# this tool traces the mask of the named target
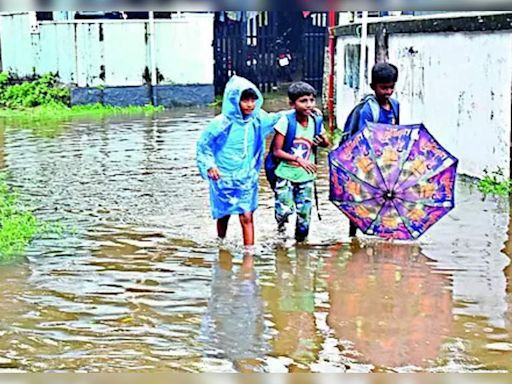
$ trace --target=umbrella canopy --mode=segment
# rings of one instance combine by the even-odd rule
[[[454,187],[458,160],[442,147],[427,130],[423,124],[413,125],[393,125],[369,123],[367,126],[329,154],[330,180],[330,200],[356,225],[366,234],[405,240],[416,239],[454,207]]]

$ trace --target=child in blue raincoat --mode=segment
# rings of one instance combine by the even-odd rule
[[[254,243],[254,232],[253,213],[258,206],[258,179],[264,156],[266,136],[273,132],[273,127],[279,118],[281,114],[270,114],[261,109],[263,102],[262,95],[255,85],[246,79],[238,76],[233,76],[226,85],[223,98],[222,113],[214,118],[202,134],[197,144],[197,163],[201,176],[209,182],[210,205],[213,219],[217,220],[217,233],[220,240],[225,238],[230,216],[234,214],[239,215],[243,236],[244,247],[252,247]]]

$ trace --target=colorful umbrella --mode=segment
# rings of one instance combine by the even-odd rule
[[[390,125],[369,123],[366,127],[338,147],[329,154],[330,178],[330,200],[356,225],[366,234],[389,238],[408,240],[417,238],[454,207],[454,187],[458,160],[444,149],[427,130],[423,124],[415,125]]]

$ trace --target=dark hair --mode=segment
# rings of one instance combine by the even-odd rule
[[[316,91],[314,87],[309,84],[305,82],[299,81],[301,82],[295,82],[290,85],[288,89],[288,95],[290,102],[294,102],[299,98],[306,95],[311,95],[316,98]]]
[[[398,79],[398,70],[395,65],[388,63],[382,62],[374,65],[372,69],[372,84],[396,83]]]
[[[256,100],[259,98],[258,95],[254,89],[250,88],[248,89],[246,89],[241,93],[240,100],[244,100],[251,99]]]

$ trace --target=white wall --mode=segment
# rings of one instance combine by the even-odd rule
[[[3,68],[20,76],[31,76],[35,67],[36,73],[59,72],[62,81],[76,84],[80,86],[135,86],[144,84],[143,75],[146,67],[151,70],[151,44],[149,20],[79,20],[40,22],[38,33],[31,33],[29,13],[17,14],[0,14],[0,21],[3,30],[0,40]],[[213,84],[213,14],[198,14],[182,13],[180,17],[167,20],[155,20],[156,65],[163,78],[159,84]],[[102,81],[102,66],[106,72]]]
[[[213,14],[182,14],[183,19],[174,19],[170,22],[158,20],[155,24],[156,34],[157,59],[158,67],[165,79],[163,83],[188,84],[213,84],[214,79],[213,24]]]
[[[435,137],[451,152],[460,159],[459,172],[474,176],[482,176],[484,169],[495,170],[500,166],[507,174],[510,167],[512,65],[512,34],[508,32],[444,33],[392,35],[389,40],[389,61],[398,66],[400,72],[396,92],[402,106],[401,117],[403,123],[423,122]]]
[[[512,32],[475,32],[471,33],[447,33],[393,34],[389,35],[389,61],[398,66],[400,72],[395,95],[401,103],[401,122],[405,124],[423,122],[442,145],[460,159],[459,172],[473,176],[482,177],[484,169],[492,171],[502,168],[508,173],[510,165],[512,68]],[[339,37],[337,44],[337,124],[342,126],[348,113],[355,103],[354,91],[344,84],[344,48],[346,44],[359,42],[356,37]],[[374,37],[369,35],[370,67],[374,62]]]

